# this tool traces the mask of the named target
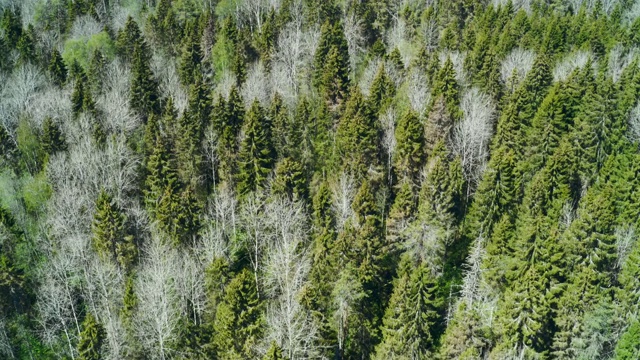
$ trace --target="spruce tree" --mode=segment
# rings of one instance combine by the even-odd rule
[[[41,136],[42,147],[46,154],[52,155],[60,151],[66,150],[66,144],[64,136],[61,131],[58,125],[53,121],[51,117],[46,117],[43,122],[42,137]]]
[[[381,64],[371,84],[370,93],[368,100],[369,107],[373,115],[376,116],[390,104],[395,94],[395,85],[388,76],[385,69],[384,63]]]
[[[338,154],[342,160],[342,167],[349,172],[359,175],[363,175],[368,168],[378,166],[379,162],[379,142],[378,125],[371,113],[358,87],[354,87],[351,92],[351,96],[347,102],[345,111],[338,126],[336,137],[336,141]]]
[[[281,194],[286,196],[293,200],[297,200],[306,201],[308,196],[308,188],[306,179],[302,165],[296,161],[290,158],[285,158],[276,166],[275,173],[275,177],[272,186],[272,192],[276,194]]]
[[[247,113],[245,123],[244,138],[240,147],[239,158],[239,172],[237,176],[238,190],[239,194],[244,194],[262,188],[275,163],[276,157],[272,142],[270,125],[265,118],[263,109],[256,99]]]
[[[152,113],[158,114],[160,103],[158,84],[150,67],[148,53],[148,48],[144,42],[136,43],[133,50],[132,67],[132,78],[130,90],[130,105],[135,110],[145,119]]]
[[[136,47],[142,46],[143,40],[141,32],[138,25],[132,17],[128,16],[124,27],[118,32],[116,42],[116,50],[119,55],[127,61],[135,61],[135,54],[134,54]],[[149,57],[148,52],[141,55]],[[145,48],[144,50],[149,50]]]
[[[186,24],[185,35],[183,42],[182,51],[179,62],[179,67],[178,71],[182,84],[187,86],[193,83],[198,76],[199,78],[200,69],[199,67],[203,57],[200,44],[201,34],[197,21],[191,21]]]
[[[262,310],[263,305],[259,299],[252,273],[245,269],[236,275],[230,282],[225,290],[225,295],[217,309],[212,343],[216,350],[219,359],[250,359],[255,358],[252,349],[258,342],[263,331],[264,322]]]
[[[92,226],[92,230],[93,234],[92,243],[99,255],[104,259],[109,261],[113,261],[120,267],[125,270],[129,269],[134,262],[137,255],[137,249],[132,236],[128,234],[126,227],[126,218],[122,211],[111,196],[104,189],[100,193],[96,203],[96,209]]]
[[[57,49],[54,49],[51,54],[51,58],[48,69],[52,79],[55,84],[59,86],[63,86],[67,79],[67,69],[60,53]]]
[[[382,342],[378,345],[374,359],[388,359],[392,358],[405,359],[420,359],[432,357],[437,334],[435,332],[439,318],[439,314],[442,305],[437,295],[438,287],[433,274],[426,263],[422,263],[415,265],[410,263],[409,257],[404,257],[399,272],[399,277],[396,281],[392,295],[384,317],[382,329]]]
[[[444,100],[446,110],[448,115],[452,117],[454,121],[461,118],[459,87],[457,83],[455,70],[453,66],[453,62],[448,57],[444,64],[438,73],[434,85],[434,94],[436,99],[441,95]]]
[[[78,343],[78,359],[85,360],[99,360],[102,358],[101,349],[106,337],[105,331],[103,327],[91,313],[87,313],[82,324],[83,329],[80,335]]]
[[[399,179],[405,178],[413,182],[417,182],[420,169],[422,168],[424,160],[424,129],[416,114],[409,110],[399,121],[395,130],[395,134],[397,145],[394,162],[395,173]]]
[[[274,342],[273,341],[267,352],[263,358],[263,360],[283,360],[287,359],[283,356],[282,351],[282,349]]]

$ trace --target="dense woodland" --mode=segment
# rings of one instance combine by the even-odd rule
[[[0,359],[377,359],[640,359],[640,25],[640,1],[623,0],[0,0]]]

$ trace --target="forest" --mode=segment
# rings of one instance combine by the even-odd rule
[[[0,358],[85,360],[254,359],[469,360],[640,359],[640,0],[0,0]]]

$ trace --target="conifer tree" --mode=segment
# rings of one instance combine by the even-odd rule
[[[396,280],[393,293],[390,300],[384,317],[382,329],[382,342],[378,345],[374,359],[422,359],[433,355],[436,335],[435,331],[439,317],[439,312],[442,305],[437,295],[438,286],[431,271],[426,263],[422,263],[415,265],[410,263],[409,257],[404,257],[400,266],[399,276]]]
[[[395,133],[397,145],[394,162],[395,173],[399,179],[406,178],[413,182],[417,182],[420,169],[422,168],[424,159],[424,129],[415,113],[408,111],[400,120],[397,125]]]
[[[425,128],[425,132],[424,139],[427,156],[431,156],[438,142],[449,139],[448,138],[454,123],[454,119],[449,112],[443,95],[439,95],[435,100],[429,112]]]
[[[91,60],[89,64],[89,69],[87,75],[91,88],[94,93],[100,93],[101,91],[104,78],[104,73],[106,69],[106,60],[104,56],[100,50],[96,49],[92,55]]]
[[[434,85],[434,94],[436,99],[441,95],[444,100],[446,110],[448,115],[452,117],[454,121],[460,119],[461,115],[459,93],[459,86],[456,79],[456,73],[453,66],[453,62],[448,58],[438,73]]]
[[[100,193],[96,203],[96,209],[92,226],[93,237],[92,244],[102,258],[109,261],[113,261],[124,270],[129,269],[134,262],[137,255],[137,249],[132,236],[128,234],[126,227],[126,217],[110,195],[104,189]]]
[[[85,360],[99,360],[102,358],[101,349],[106,337],[104,328],[90,312],[85,317],[82,325],[83,329],[78,342],[78,359]]]
[[[245,123],[244,138],[240,147],[239,158],[239,172],[237,177],[238,193],[243,194],[262,188],[275,163],[276,157],[272,142],[270,125],[264,115],[264,111],[256,99],[247,113]]]
[[[388,76],[385,69],[384,63],[381,63],[377,73],[372,82],[368,99],[369,108],[374,116],[377,116],[392,100],[395,95],[395,85]]]
[[[160,103],[158,84],[150,67],[148,54],[148,48],[144,42],[136,43],[133,50],[132,67],[132,78],[130,90],[130,106],[134,109],[145,119],[152,113],[158,114]]]
[[[116,48],[118,55],[128,61],[135,61],[135,55],[134,53],[137,46],[142,46],[143,40],[141,32],[138,25],[132,17],[128,16],[124,27],[118,32],[116,42]],[[150,56],[145,51],[144,56]],[[144,50],[149,50],[145,48]]]
[[[33,24],[29,24],[26,30],[22,32],[22,34],[16,46],[20,54],[20,62],[24,64],[31,63],[37,63],[36,44],[36,33]]]
[[[8,43],[11,47],[15,47],[22,35],[23,30],[22,25],[20,18],[20,12],[6,7],[3,12],[1,24],[3,30]]]
[[[57,124],[53,121],[51,117],[46,117],[43,123],[42,137],[41,138],[43,149],[47,155],[52,155],[60,151],[66,150],[66,143],[63,135],[60,129]]]
[[[191,21],[186,24],[185,34],[183,42],[182,51],[180,58],[178,71],[183,84],[188,86],[188,85],[192,84],[199,75],[200,69],[199,67],[203,57],[200,44],[201,34],[197,21]]]
[[[326,61],[323,72],[322,82],[322,86],[325,99],[330,105],[340,105],[347,96],[349,85],[349,78],[348,69],[345,64],[349,60],[343,58],[343,57],[337,46],[332,46],[326,57]]]
[[[63,86],[67,79],[67,69],[63,61],[62,57],[60,53],[57,49],[54,49],[51,54],[51,58],[48,69],[52,79],[55,84],[59,86]]]
[[[269,348],[269,349],[263,358],[263,360],[285,360],[285,358],[282,353],[282,350],[274,341]]]
[[[622,335],[616,347],[615,354],[615,360],[630,360],[637,359],[640,355],[640,321],[634,320],[627,329]]]
[[[286,195],[288,197],[293,200],[299,200],[303,201],[307,200],[308,194],[308,190],[304,170],[300,163],[290,158],[284,158],[276,167],[275,172],[275,176],[272,187],[273,193]]]
[[[358,87],[354,87],[351,92],[351,96],[347,102],[345,111],[338,126],[336,137],[336,142],[338,147],[339,155],[342,160],[342,165],[344,169],[355,174],[362,175],[370,167],[374,167],[378,166],[379,161],[379,142],[378,125],[371,113]]]
[[[263,323],[262,304],[259,300],[253,276],[246,268],[236,275],[230,282],[225,290],[225,295],[217,309],[212,341],[219,359],[254,359],[253,348],[258,342],[263,331]]]

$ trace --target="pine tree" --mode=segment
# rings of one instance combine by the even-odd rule
[[[48,69],[52,79],[55,84],[59,86],[63,86],[67,79],[67,69],[63,61],[62,57],[60,53],[57,49],[54,49],[51,54],[51,58]]]
[[[420,170],[423,166],[424,158],[424,129],[415,113],[408,111],[399,121],[396,128],[395,134],[397,145],[394,162],[395,173],[399,179],[407,178],[410,181],[417,182]]]
[[[253,276],[246,268],[236,275],[230,282],[225,291],[224,297],[217,309],[212,342],[220,359],[250,359],[255,358],[252,349],[258,342],[263,330],[263,323],[262,304],[259,300]]]
[[[342,165],[344,169],[358,175],[362,175],[371,167],[375,168],[379,163],[379,142],[378,125],[371,113],[358,87],[356,87],[351,91],[351,96],[347,102],[345,111],[338,126],[336,137],[337,148],[339,157],[342,159]]]
[[[106,337],[105,331],[103,327],[91,313],[87,313],[82,325],[83,330],[81,331],[78,343],[78,359],[85,360],[99,360],[102,358],[101,349]]]
[[[240,147],[239,158],[239,172],[237,177],[238,193],[243,194],[262,188],[275,163],[276,155],[272,143],[270,124],[266,120],[263,110],[257,100],[255,100],[246,116],[244,134],[244,138]]]
[[[92,230],[93,234],[92,243],[99,255],[104,259],[109,261],[113,261],[125,270],[129,269],[134,262],[137,255],[137,249],[132,236],[128,234],[126,227],[126,218],[122,211],[111,196],[104,189],[100,193],[96,203],[96,209],[92,226]]]
[[[275,173],[275,177],[272,186],[272,190],[274,194],[281,194],[286,196],[293,200],[297,200],[306,201],[308,196],[308,188],[303,168],[301,164],[290,158],[285,158],[276,166]]]

